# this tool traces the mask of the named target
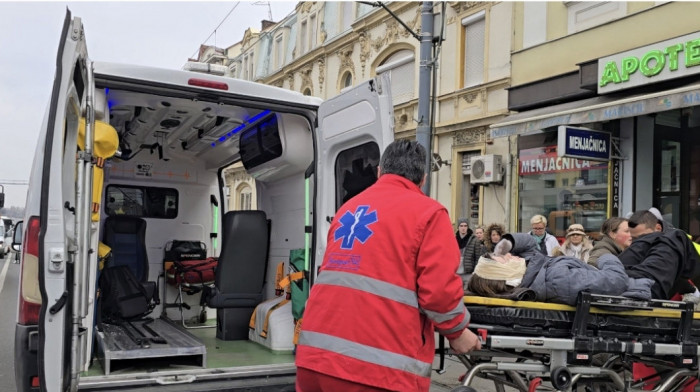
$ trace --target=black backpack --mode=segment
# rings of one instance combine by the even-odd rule
[[[155,286],[147,284],[152,282],[143,283],[138,281],[128,266],[118,266],[106,267],[102,272],[99,280],[100,292],[100,313],[102,321],[111,322],[120,322],[120,321],[141,319],[150,313],[155,307],[153,300],[155,293]]]

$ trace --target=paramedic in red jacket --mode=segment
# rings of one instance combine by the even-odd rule
[[[463,353],[480,348],[479,340],[467,327],[469,315],[463,303],[462,281],[456,273],[460,257],[447,211],[441,204],[421,193],[420,187],[425,179],[425,149],[414,141],[398,140],[388,146],[381,159],[377,182],[344,204],[333,219],[328,235],[327,248],[320,271],[310,294],[303,320],[296,356],[297,392],[332,391],[428,391],[435,352],[434,330],[446,336],[455,352]]]

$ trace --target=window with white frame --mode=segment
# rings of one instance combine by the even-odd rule
[[[343,82],[342,88],[347,88],[352,86],[352,73],[350,72],[346,72],[344,75],[343,80],[342,78]]]
[[[301,44],[300,50],[300,54],[302,54],[306,53],[307,43],[307,22],[303,21],[301,25],[300,34],[300,46]]]
[[[249,63],[249,58],[247,54],[243,56],[242,69],[242,75],[241,75],[244,80],[250,80],[249,69],[248,65]]]
[[[317,29],[316,16],[315,14],[310,16],[309,21],[309,43],[308,47],[310,51],[312,49],[316,46],[317,42]]]
[[[355,2],[351,1],[342,1],[341,4],[341,31],[348,30],[351,26],[352,23],[355,19]]]
[[[484,83],[485,43],[485,11],[481,11],[462,19],[462,23],[464,30],[464,64],[463,87],[468,87],[478,85]]]
[[[624,17],[627,13],[627,3],[615,1],[609,2],[598,2],[568,1],[563,3],[567,7],[568,19],[568,34],[572,34],[590,28]]]
[[[250,53],[249,54],[249,58],[248,69],[249,79],[247,80],[254,80],[255,75],[254,72],[255,67],[254,62],[254,53],[252,52]]]
[[[251,210],[252,206],[252,189],[246,185],[241,187],[239,195],[239,210]]]
[[[395,105],[407,102],[414,98],[415,90],[415,55],[413,51],[405,49],[396,52],[387,58],[376,70],[377,74],[389,73],[391,81],[392,103]]]
[[[281,34],[276,37],[275,42],[275,58],[274,69],[278,69],[283,66],[284,62],[283,34]]]

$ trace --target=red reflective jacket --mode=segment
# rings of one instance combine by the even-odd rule
[[[355,382],[396,391],[428,391],[430,384],[430,374],[435,353],[434,329],[451,339],[459,337],[470,319],[462,301],[463,291],[461,278],[456,274],[459,261],[459,252],[446,209],[436,201],[422,194],[417,186],[401,176],[385,174],[372,186],[343,205],[334,218],[328,234],[327,248],[319,274],[311,291],[305,312],[296,358],[297,366]]]

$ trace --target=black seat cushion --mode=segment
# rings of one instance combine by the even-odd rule
[[[136,278],[141,282],[147,282],[149,269],[145,238],[146,228],[146,221],[137,217],[110,216],[105,220],[104,227],[103,242],[111,248],[112,257],[111,266],[115,266],[124,265],[129,267]]]
[[[222,247],[215,274],[215,287],[209,289],[205,296],[207,304],[214,308],[253,307],[262,301],[262,294],[265,278],[269,244],[269,225],[264,211],[230,211],[224,215],[223,220]]]

